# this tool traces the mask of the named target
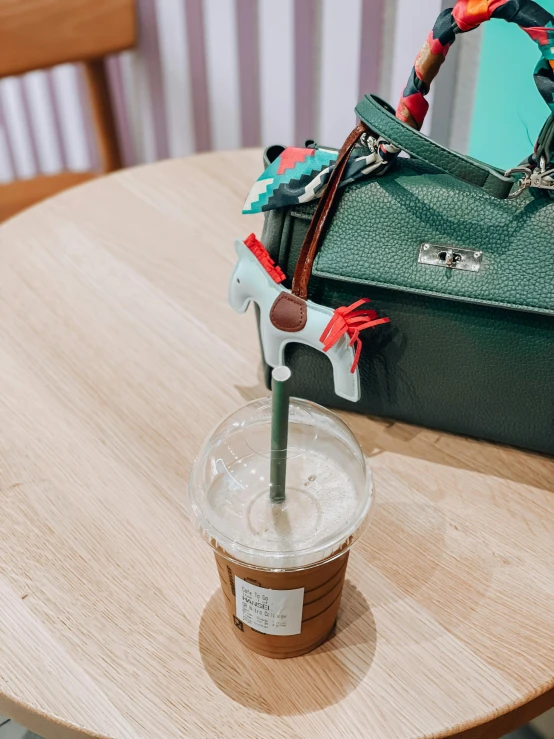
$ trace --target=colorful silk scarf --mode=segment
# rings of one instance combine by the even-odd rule
[[[335,165],[338,151],[320,148],[298,148],[290,147],[285,149],[269,166],[255,183],[250,192],[243,207],[243,214],[253,214],[287,206],[310,202],[321,195]],[[378,170],[384,171],[388,163],[394,159],[399,150],[381,140],[377,142],[372,139],[366,145],[359,148],[350,157],[340,186],[342,187]]]
[[[458,34],[472,30],[490,19],[500,19],[519,25],[539,46],[542,56],[534,72],[534,77],[538,90],[550,109],[554,114],[554,17],[533,0],[458,0],[453,8],[447,9],[440,14],[434,27],[417,58],[408,83],[397,109],[397,117],[412,127],[420,130],[429,106],[425,96],[429,93],[430,87]]]

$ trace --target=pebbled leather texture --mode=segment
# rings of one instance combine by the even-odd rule
[[[554,200],[542,191],[527,191],[519,199],[504,201],[495,199],[417,160],[401,158],[393,171],[382,177],[352,184],[341,195],[313,269],[314,275],[350,281],[475,302],[554,314]],[[419,247],[425,242],[484,252],[479,273],[418,264]],[[293,208],[297,215],[312,216],[313,204]]]
[[[441,146],[397,118],[391,106],[376,95],[367,95],[357,104],[356,113],[368,127],[408,153],[454,177],[480,188],[490,195],[502,199],[507,197],[513,186],[513,179],[505,177],[499,172],[483,163],[469,158]]]
[[[362,333],[363,347],[360,363],[362,397],[359,403],[344,402],[334,394],[331,367],[325,354],[297,344],[289,345],[286,359],[293,372],[292,393],[326,405],[376,415],[554,454],[554,201],[542,192],[528,193],[514,201],[499,201],[421,162],[400,158],[395,169],[381,178],[346,186],[320,251],[310,283],[310,299],[333,308],[349,304],[362,297],[372,298],[372,307],[392,320],[390,324]],[[268,213],[262,241],[288,276],[292,276],[314,205]],[[483,266],[478,274],[416,264],[419,247],[425,241],[483,250]]]
[[[372,291],[373,306],[391,318],[391,323],[363,334],[363,349],[359,365],[362,390],[361,400],[355,404],[344,401],[334,394],[330,363],[323,353],[298,344],[288,345],[285,362],[292,370],[292,394],[331,407],[374,415],[525,448],[554,455],[554,369],[552,319],[545,316],[519,313],[515,320],[511,312],[379,289]],[[331,281],[318,281],[321,298],[335,305],[352,303],[359,295],[354,286],[340,292]]]

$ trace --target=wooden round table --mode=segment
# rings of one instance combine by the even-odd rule
[[[235,258],[233,239],[261,229],[261,218],[240,216],[242,199],[262,168],[259,151],[204,155],[128,170],[69,191],[19,215],[0,227],[0,711],[48,739],[84,737],[261,739],[408,739],[451,736],[493,739],[554,705],[554,459],[400,424],[351,415],[346,418],[362,441],[375,476],[378,501],[374,522],[352,553],[341,613],[334,638],[309,656],[286,661],[267,660],[243,649],[226,624],[212,552],[194,532],[186,507],[187,475],[200,444],[217,420],[240,404],[263,395],[254,315],[238,316],[226,304],[226,286]]]

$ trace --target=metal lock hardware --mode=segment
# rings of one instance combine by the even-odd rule
[[[476,251],[472,249],[467,249],[435,244],[425,243],[420,246],[418,261],[419,264],[442,267],[452,269],[477,272],[480,270],[482,258],[482,251]]]

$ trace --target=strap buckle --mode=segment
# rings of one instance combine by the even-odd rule
[[[529,165],[522,165],[508,170],[505,174],[506,177],[522,175],[517,181],[519,186],[516,191],[508,195],[508,199],[514,199],[520,196],[526,190],[530,188],[543,189],[554,192],[554,168],[546,169],[546,160],[542,156],[538,167],[533,168]]]

